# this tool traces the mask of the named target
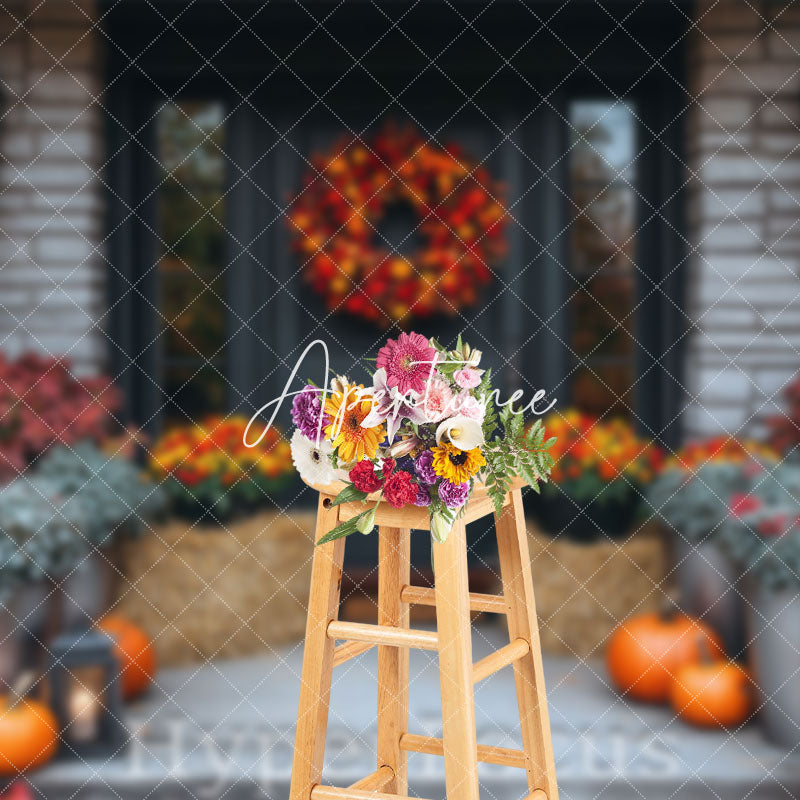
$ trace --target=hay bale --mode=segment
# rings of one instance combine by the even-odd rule
[[[602,655],[609,634],[631,613],[655,610],[662,606],[667,588],[664,581],[668,571],[668,554],[663,535],[657,525],[649,524],[627,540],[611,541],[605,539],[588,544],[576,543],[563,537],[555,539],[543,533],[529,522],[528,529],[537,609],[543,651],[583,657]]]
[[[192,527],[177,519],[158,527],[155,532],[125,545],[122,552],[122,566],[126,579],[122,581],[115,610],[141,625],[153,638],[160,664],[172,665],[265,652],[278,645],[299,640],[304,634],[315,521],[314,512],[295,512],[289,515],[263,512],[229,523],[225,527]]]

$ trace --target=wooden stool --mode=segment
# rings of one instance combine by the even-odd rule
[[[407,752],[444,755],[447,800],[479,800],[478,760],[526,769],[529,792],[526,800],[557,800],[558,795],[520,481],[507,496],[502,514],[495,517],[503,596],[469,593],[465,524],[493,513],[493,506],[482,485],[476,485],[465,513],[456,523],[445,544],[432,543],[435,589],[410,585],[410,529],[429,529],[428,509],[412,507],[396,510],[382,501],[375,517],[379,530],[378,625],[338,621],[338,612],[345,538],[316,547],[313,562],[291,784],[290,800],[388,800],[408,796]],[[345,789],[322,785],[321,778],[333,668],[378,645],[377,770]],[[473,684],[513,663],[524,751],[477,744]],[[444,735],[441,739],[408,732],[408,691],[409,651],[411,647],[438,651]],[[470,610],[506,614],[510,643],[473,665]],[[344,484],[321,487],[315,540],[365,509],[361,503],[330,504]],[[413,604],[436,606],[437,632],[409,629],[409,607]]]

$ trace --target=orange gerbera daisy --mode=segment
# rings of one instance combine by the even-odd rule
[[[344,387],[343,392],[335,392],[326,397],[325,412],[332,420],[325,428],[326,437],[331,440],[333,448],[337,450],[339,463],[347,463],[360,460],[365,457],[374,458],[378,447],[385,437],[385,428],[383,424],[369,428],[362,427],[361,423],[367,416],[372,408],[373,403],[371,395],[363,395],[363,385]]]

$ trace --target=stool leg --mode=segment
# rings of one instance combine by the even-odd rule
[[[520,488],[511,492],[511,501],[496,518],[496,526],[500,564],[510,640],[522,638],[529,642],[530,648],[528,655],[514,663],[514,671],[523,745],[527,758],[527,777],[530,790],[544,790],[548,800],[557,800],[558,794],[543,668],[526,529]]]
[[[378,646],[377,767],[390,766],[396,775],[384,791],[391,794],[408,795],[407,753],[399,748],[400,736],[408,731],[409,648],[404,647]],[[378,611],[378,625],[409,628],[409,606],[400,599],[401,589],[410,583],[410,529],[381,526],[379,530]]]
[[[435,579],[435,590],[443,729],[443,742],[447,800],[478,800],[477,748],[472,671],[472,649],[465,526],[462,521],[457,521],[445,543],[432,542]]]
[[[342,573],[345,539],[341,538],[315,548],[313,559],[302,672],[290,793],[290,800],[309,800],[312,788],[321,779],[329,705],[334,648],[335,642],[327,636],[327,625],[337,617]],[[315,534],[315,541],[334,528],[338,521],[338,508],[324,508],[325,495],[320,495]]]

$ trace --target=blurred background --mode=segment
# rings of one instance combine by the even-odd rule
[[[558,402],[545,425],[558,440],[553,483],[525,500],[561,792],[563,798],[791,798],[800,795],[800,419],[800,5],[772,0],[299,2],[228,0],[6,0],[0,7],[0,723],[0,770],[7,796],[55,798],[287,797],[317,497],[294,474],[287,439],[288,403],[258,449],[241,446],[247,419],[282,390],[298,357],[313,339],[326,340],[335,372],[363,380],[364,360],[403,329],[479,348],[505,394],[543,389]],[[374,651],[348,663],[335,678],[327,766],[333,784],[348,785],[374,769]],[[372,622],[376,613],[376,536],[348,540],[342,615]],[[486,680],[476,698],[481,742],[514,746],[519,728],[510,673]],[[412,658],[411,729],[435,734],[440,723],[436,663],[423,654]],[[492,526],[470,526],[470,582],[475,592],[499,589]],[[435,756],[412,756],[412,794],[443,798],[443,766]],[[522,774],[485,764],[481,792],[498,800],[526,795]],[[484,614],[475,628],[477,656],[504,642],[502,620]],[[413,544],[414,583],[431,582],[429,543],[422,533]],[[308,356],[292,389],[324,378],[321,352]]]

